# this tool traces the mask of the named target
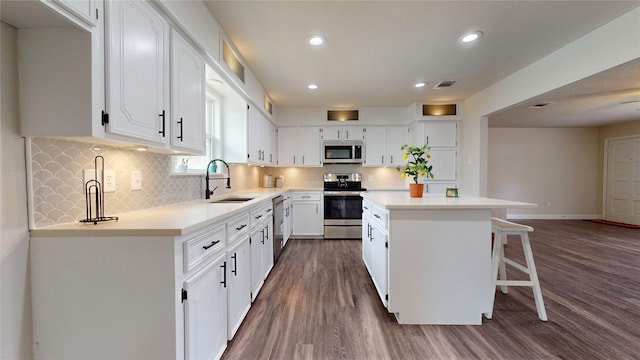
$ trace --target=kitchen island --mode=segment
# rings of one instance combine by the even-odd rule
[[[491,225],[492,209],[521,208],[536,207],[536,204],[479,197],[448,198],[441,195],[427,195],[423,198],[410,198],[408,192],[363,192],[363,259],[381,299],[390,313],[394,313],[399,324],[441,324],[478,325],[482,323],[482,314],[487,312],[491,305],[490,298],[491,270]]]

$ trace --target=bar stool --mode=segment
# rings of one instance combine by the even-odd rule
[[[496,218],[492,218],[492,231],[494,234],[494,244],[492,252],[492,278],[491,287],[492,291],[491,310],[484,315],[488,319],[492,319],[493,307],[495,300],[496,286],[501,286],[501,293],[508,294],[508,286],[528,286],[533,288],[533,293],[539,318],[543,321],[548,321],[545,308],[531,248],[528,233],[534,230],[532,227]],[[503,239],[507,237],[506,235],[519,235],[521,239],[526,263],[526,267],[504,256]],[[505,263],[529,275],[530,280],[526,281],[514,280],[507,280]],[[498,271],[500,276],[500,280],[498,280]]]

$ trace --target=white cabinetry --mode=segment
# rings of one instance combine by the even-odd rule
[[[253,163],[264,164],[274,164],[276,160],[275,153],[275,128],[267,118],[254,106],[250,106],[248,112],[248,161]]]
[[[172,82],[171,87],[171,121],[172,125],[171,144],[173,149],[183,150],[203,155],[205,151],[205,67],[203,57],[180,35],[176,31],[172,31],[171,56],[172,54],[171,69]]]
[[[305,237],[320,236],[324,235],[324,208],[323,195],[322,191],[294,191],[292,197],[292,204],[293,222],[292,235]]]
[[[363,140],[364,134],[364,127],[360,126],[326,126],[322,128],[322,140],[336,141],[347,140]]]
[[[108,129],[111,133],[147,141],[156,146],[162,147],[167,144],[170,126],[169,119],[169,25],[148,2],[141,1],[107,1],[107,22],[108,42],[106,47],[108,76],[107,110],[109,114]]]
[[[286,244],[288,240],[292,234],[293,223],[292,222],[293,218],[292,213],[292,196],[291,192],[286,192],[283,196],[284,200],[283,201],[284,208],[283,233],[283,249]]]
[[[408,143],[409,137],[409,128],[405,126],[375,126],[365,128],[365,158],[363,166],[396,166],[404,163],[403,154],[400,148],[404,144]]]
[[[253,301],[256,298],[274,264],[273,260],[273,231],[272,204],[258,209],[251,212],[251,232],[250,237],[251,259],[251,295]]]
[[[226,256],[222,254],[200,271],[184,282],[184,291],[185,331],[185,359],[193,360],[206,359],[219,359],[227,346],[227,267]]]
[[[456,187],[457,181],[458,143],[458,122],[450,120],[443,120],[441,121],[428,121],[418,122],[414,124],[414,128],[412,141],[414,145],[421,146],[425,144],[429,144],[431,157],[428,162],[433,166],[434,179],[424,180],[425,186],[425,192],[432,193],[444,193],[447,188]]]
[[[320,155],[321,151],[320,127],[282,127],[278,129],[278,165],[283,166],[322,166]]]
[[[388,299],[388,213],[383,209],[367,201],[363,201],[363,235],[362,239],[363,260],[369,272],[375,287],[382,302],[386,308]]]
[[[97,0],[53,0],[52,2],[62,7],[66,11],[80,20],[84,23],[91,26],[96,26],[97,21],[96,10],[96,4]]]
[[[227,329],[228,337],[228,341],[232,339],[249,310],[251,305],[251,262],[249,237],[247,232],[232,246],[227,250],[228,278],[228,304],[227,319],[228,325]]]

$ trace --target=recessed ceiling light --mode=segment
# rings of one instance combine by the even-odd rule
[[[463,43],[469,43],[477,40],[481,37],[483,36],[483,32],[479,31],[475,31],[464,34],[460,39],[460,41]]]
[[[317,89],[318,87],[318,85],[314,84],[309,84],[308,87],[308,89],[313,90]]]
[[[324,44],[326,41],[325,37],[324,37],[320,35],[313,35],[308,38],[308,40],[309,44],[313,46],[318,46]]]
[[[424,82],[417,82],[414,86],[414,87],[419,88],[421,88],[425,86],[427,84]]]

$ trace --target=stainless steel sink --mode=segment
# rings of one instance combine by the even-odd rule
[[[217,200],[211,201],[211,203],[240,203],[252,200],[255,198],[237,197],[228,197],[226,198],[219,199]]]

